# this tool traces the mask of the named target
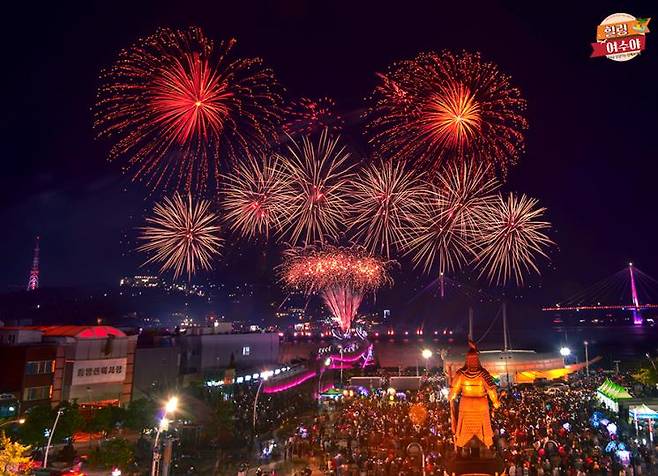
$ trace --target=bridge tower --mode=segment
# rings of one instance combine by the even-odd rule
[[[642,325],[643,321],[639,308],[639,303],[635,281],[632,261],[629,265],[629,269],[631,289],[631,294],[633,307],[632,312],[634,325]]]
[[[36,243],[34,251],[32,267],[30,273],[27,288],[28,291],[33,291],[37,289],[39,285],[39,254],[40,250],[39,245],[39,235],[36,238]]]

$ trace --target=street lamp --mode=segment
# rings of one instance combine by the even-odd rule
[[[421,354],[423,358],[425,361],[425,367],[426,373],[429,373],[428,361],[433,356],[433,352],[430,349],[426,348],[422,350]]]
[[[318,403],[320,403],[321,399],[321,394],[320,396],[321,390],[321,379],[325,369],[331,365],[331,358],[327,357],[323,363],[324,365],[320,368],[318,382]]]
[[[425,463],[425,457],[423,449],[420,444],[414,442],[409,444],[406,449],[408,454],[414,456],[420,454],[421,460],[421,472],[422,476],[426,476]]]
[[[584,342],[585,357],[586,371],[586,375],[589,376],[589,367],[588,348],[589,343],[586,339]]]
[[[167,402],[165,406],[165,415],[169,413],[173,413],[176,409],[178,404],[178,398],[174,396],[170,398]]]
[[[57,412],[54,422],[53,426],[50,431],[48,436],[48,440],[45,452],[43,463],[43,468],[45,469],[47,468],[48,456],[49,451],[54,433],[55,431],[60,417],[64,410],[60,408]]]
[[[565,346],[562,346],[559,351],[561,356],[566,357],[568,357],[571,353],[571,349]]]
[[[7,425],[16,423],[20,425],[24,424],[26,420],[24,419],[26,418],[19,418],[21,419],[16,419],[7,421],[0,424],[0,427],[6,426]]]
[[[261,373],[262,377],[258,387],[257,390],[254,401],[253,410],[253,419],[252,426],[254,435],[255,433],[256,428],[257,408],[257,403],[258,399],[262,386],[267,379],[269,378],[269,374],[267,373]]]
[[[160,459],[160,455],[158,446],[160,434],[164,430],[166,425],[168,425],[167,415],[174,412],[177,408],[178,402],[178,398],[173,395],[166,403],[164,407],[164,414],[162,418],[159,423],[156,434],[153,447],[153,453],[152,461],[151,476],[156,476],[158,472],[159,461]]]

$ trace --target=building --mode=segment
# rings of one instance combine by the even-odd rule
[[[0,354],[6,367],[0,378],[0,393],[12,393],[19,401],[22,412],[35,405],[46,404],[56,405],[63,401],[76,401],[81,404],[105,405],[127,403],[131,399],[135,350],[138,336],[129,336],[118,329],[108,326],[38,326],[32,327],[0,327]]]
[[[32,329],[10,328],[0,328],[0,359],[3,363],[3,371],[0,377],[0,392],[5,396],[4,401],[10,401],[9,395],[13,396],[16,401],[8,403],[8,408],[18,405],[20,414],[34,406],[53,403],[57,404],[61,399],[61,386],[64,364],[64,349],[53,343],[43,341],[41,331]]]
[[[181,374],[187,379],[198,377],[202,378],[217,373],[233,364],[237,369],[256,369],[264,366],[278,363],[279,357],[279,336],[275,333],[219,333],[213,328],[194,328],[188,330],[187,334],[176,337],[181,350]]]
[[[143,338],[138,343],[135,353],[135,360],[132,395],[132,400],[151,397],[155,394],[162,394],[176,387],[179,382],[181,355],[180,348],[176,345],[175,338],[168,336],[158,336],[145,342]]]

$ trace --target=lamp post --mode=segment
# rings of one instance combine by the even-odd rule
[[[174,396],[169,399],[165,405],[163,418],[160,420],[156,434],[153,447],[152,456],[153,454],[152,461],[151,476],[156,476],[158,472],[159,466],[160,457],[159,446],[158,448],[160,434],[168,423],[167,416],[169,413],[173,413],[176,409],[178,404],[178,398]]]
[[[6,426],[7,425],[16,423],[20,425],[24,424],[26,420],[24,419],[26,418],[19,418],[21,419],[16,419],[7,421],[0,424],[0,427]]]
[[[429,374],[428,362],[431,357],[433,356],[433,352],[430,349],[427,348],[423,349],[421,354],[423,358],[424,360],[425,358],[425,369],[427,374]]]
[[[318,384],[318,404],[320,404],[321,400],[321,395],[320,397],[321,389],[321,379],[325,369],[331,365],[331,358],[329,357],[327,358],[326,358],[323,364],[324,364],[320,369],[319,373]]]
[[[425,458],[424,451],[421,445],[417,443],[413,442],[408,445],[406,449],[407,453],[413,456],[420,454],[421,458],[421,472],[422,476],[426,476],[425,463]]]
[[[48,456],[49,451],[54,433],[55,431],[60,417],[64,410],[60,408],[57,412],[54,422],[53,426],[50,431],[44,457],[43,464],[43,469],[47,468]]]
[[[343,349],[342,345],[339,346],[340,362],[340,388],[344,387],[343,386]]]
[[[586,376],[589,376],[589,367],[588,348],[589,343],[586,339],[584,342],[585,357],[586,371]]]
[[[258,399],[262,386],[267,379],[268,379],[268,375],[266,373],[261,379],[255,396],[253,408],[253,419],[252,426],[254,435],[255,435],[256,429],[257,409],[257,405]]]

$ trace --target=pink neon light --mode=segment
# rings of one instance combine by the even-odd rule
[[[268,394],[272,393],[276,393],[287,390],[291,388],[295,387],[312,378],[316,376],[316,371],[311,371],[293,380],[283,384],[277,385],[270,387],[265,387],[262,392]]]
[[[357,361],[365,357],[363,356],[367,355],[370,350],[371,346],[370,345],[367,349],[356,356],[350,357],[341,357],[340,354],[330,356],[331,360],[339,362],[352,363]]]
[[[631,287],[631,295],[633,303],[635,307],[632,312],[634,324],[637,325],[642,325],[643,321],[642,317],[638,310],[639,304],[635,282],[632,263],[629,266],[630,279]]]
[[[329,367],[329,369],[335,370],[346,369],[351,369],[354,367],[350,364],[346,363],[341,363],[343,364],[331,364]]]

